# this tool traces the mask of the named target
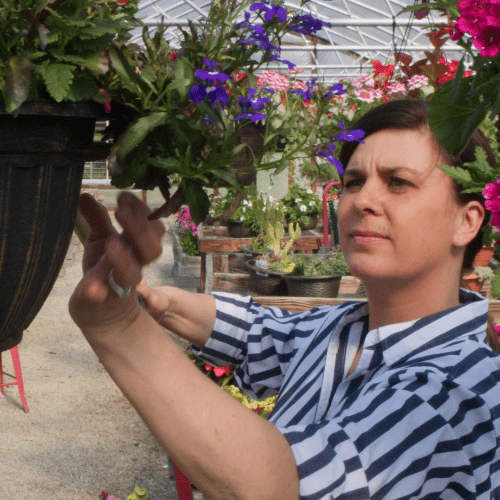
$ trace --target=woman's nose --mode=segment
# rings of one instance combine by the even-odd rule
[[[374,183],[366,181],[355,195],[353,202],[354,207],[359,211],[376,214],[381,214],[383,211],[381,198],[382,194],[378,186]]]

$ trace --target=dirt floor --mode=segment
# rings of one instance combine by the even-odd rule
[[[81,276],[82,249],[75,237],[64,266],[48,299],[39,314],[25,333],[19,351],[29,412],[23,411],[17,387],[5,388],[5,399],[0,399],[0,413],[2,424],[0,444],[0,490],[2,498],[14,500],[95,500],[103,489],[121,499],[125,499],[133,490],[135,484],[149,489],[151,500],[173,500],[177,498],[174,485],[169,478],[170,474],[168,458],[128,402],[110,379],[68,314],[67,306],[70,296]],[[144,274],[152,285],[171,283],[173,260],[170,234],[164,236],[164,254]],[[5,372],[13,373],[9,351],[2,354]],[[195,500],[203,498],[199,493],[195,493]]]

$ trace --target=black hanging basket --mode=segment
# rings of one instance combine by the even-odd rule
[[[255,259],[245,261],[245,267],[248,269],[250,277],[249,282],[249,290],[260,295],[283,296],[288,295],[286,284],[283,278],[284,274],[267,270],[260,268],[255,265]]]
[[[19,116],[15,118],[6,112],[4,107],[0,107],[0,351],[6,351],[21,342],[23,331],[28,327],[43,305],[53,286],[61,268],[68,249],[76,217],[77,207],[86,155],[92,150],[95,122],[101,111],[101,106],[92,102],[64,103],[60,104],[34,101],[23,105]]]

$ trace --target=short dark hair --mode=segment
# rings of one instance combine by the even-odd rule
[[[399,99],[384,103],[370,110],[353,124],[352,129],[362,129],[367,137],[379,131],[386,130],[421,130],[426,129],[430,131],[427,117],[428,101],[421,99]],[[486,153],[488,163],[493,166],[496,160],[495,154],[482,132],[478,128],[471,136],[465,147],[456,158],[449,154],[443,146],[436,142],[440,154],[447,164],[463,167],[464,163],[475,161],[475,148],[479,145]],[[463,270],[472,268],[474,258],[482,246],[483,233],[482,228],[489,222],[489,212],[487,210],[481,229],[472,241],[467,245],[462,266]],[[484,199],[480,193],[462,193],[462,186],[453,180],[458,202],[463,205],[473,200],[479,201],[484,206]],[[339,159],[345,169],[359,142],[344,142],[339,155]]]

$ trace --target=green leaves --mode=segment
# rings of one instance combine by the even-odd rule
[[[471,77],[462,79],[459,83],[451,80],[436,89],[430,101],[428,112],[429,127],[439,143],[454,157],[458,156],[465,146],[472,133],[480,124],[487,114],[488,110],[488,102],[480,99],[479,94],[470,92]]]
[[[203,189],[201,185],[195,182],[187,180],[183,180],[181,184],[184,193],[186,204],[189,205],[191,217],[197,225],[207,217],[209,210],[210,202],[207,194]]]
[[[31,81],[31,76],[32,64],[26,56],[14,56],[7,61],[6,66],[7,67],[6,82],[7,97],[6,102],[6,110],[11,113],[18,108],[27,98]]]
[[[74,74],[76,67],[66,64],[46,64],[48,65],[43,65],[38,68],[46,85],[47,90],[51,96],[57,103],[67,99],[70,87],[73,80]]]

